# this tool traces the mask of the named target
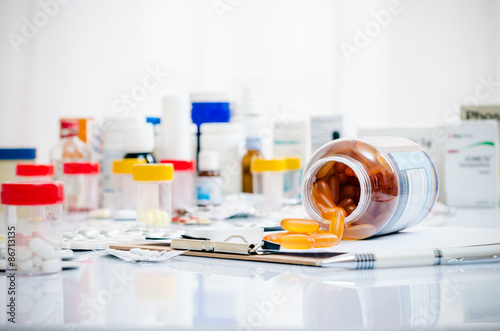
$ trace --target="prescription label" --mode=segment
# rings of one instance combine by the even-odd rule
[[[389,153],[389,156],[396,167],[399,179],[399,200],[394,214],[389,223],[380,231],[379,235],[400,231],[416,223],[424,218],[429,213],[437,198],[437,188],[433,186],[434,181],[438,186],[437,173],[435,168],[427,153],[420,151],[413,151],[409,152],[399,152]]]

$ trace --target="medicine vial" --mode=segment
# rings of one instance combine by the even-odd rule
[[[1,187],[1,202],[5,207],[5,229],[7,246],[14,248],[7,251],[7,270],[17,270],[17,274],[35,275],[55,273],[61,271],[61,262],[60,231],[62,216],[62,209],[64,198],[64,186],[62,182],[27,181],[23,182],[4,182]]]
[[[199,171],[197,181],[197,195],[198,205],[218,205],[222,203],[223,197],[223,185],[219,170],[219,160],[217,151],[208,150],[204,150],[199,153]]]
[[[16,165],[16,176],[18,181],[49,181],[53,180],[54,176],[54,164],[29,164],[23,163]]]
[[[114,161],[112,170],[113,174],[113,210],[112,215],[115,220],[135,220],[137,215],[135,207],[136,203],[136,190],[132,174],[133,165],[146,163],[146,160],[142,159],[126,159],[122,160],[118,160]]]
[[[78,137],[80,127],[79,121],[75,119],[60,120],[60,141],[54,146],[52,148],[50,152],[50,162],[55,165],[55,180],[61,180],[63,172],[63,164],[69,162],[78,162],[89,161],[91,153],[89,146]]]
[[[253,177],[253,194],[261,194],[265,197],[259,209],[267,211],[277,210],[281,208],[283,204],[284,192],[284,173],[286,169],[286,164],[285,159],[256,159],[252,162],[251,169]]]
[[[262,140],[260,137],[247,137],[246,140],[247,153],[242,160],[242,192],[247,193],[253,193],[253,177],[251,171],[251,164],[255,158],[261,158]]]
[[[171,183],[174,178],[174,169],[172,164],[135,164],[132,169],[133,178],[136,188],[137,221],[142,222],[151,227],[163,227],[171,225]]]
[[[437,198],[438,190],[438,176],[433,162],[425,151],[416,143],[406,138],[388,137],[373,137],[358,139],[339,139],[326,144],[316,151],[304,170],[301,188],[302,201],[308,215],[328,227],[330,221],[321,217],[321,211],[327,208],[340,207],[346,211],[344,239],[361,239],[400,231],[418,223],[429,213]]]
[[[172,183],[172,209],[175,211],[189,209],[196,205],[196,168],[194,160],[161,160],[160,163],[169,163],[173,165],[174,169],[175,177]]]
[[[68,220],[84,219],[87,218],[89,212],[98,208],[98,199],[99,193],[98,189],[99,179],[99,163],[95,162],[71,162],[63,164],[63,179],[65,186],[65,207],[68,213]]]

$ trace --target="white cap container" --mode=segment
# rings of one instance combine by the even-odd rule
[[[150,153],[154,150],[155,146],[155,140],[154,125],[151,123],[134,123],[136,124],[129,125],[124,128],[124,149],[125,153]]]
[[[223,189],[223,194],[236,194],[240,193],[242,189],[241,184],[242,178],[241,160],[245,152],[245,137],[243,124],[238,123],[205,123],[201,125],[201,151],[208,150],[217,152],[219,161],[221,176],[228,179],[224,182]]]

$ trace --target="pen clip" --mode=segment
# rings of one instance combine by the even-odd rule
[[[446,264],[451,265],[461,265],[468,264],[485,263],[500,262],[500,256],[495,254],[496,255],[494,255],[490,257],[473,257],[463,258],[465,257],[459,258],[454,258],[447,260]]]

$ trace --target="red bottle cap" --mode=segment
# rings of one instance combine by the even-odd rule
[[[29,182],[3,182],[1,188],[1,203],[5,205],[18,205],[22,206],[39,205],[44,205],[61,204],[64,200],[64,185],[62,182],[54,181],[33,181]]]
[[[54,174],[54,165],[52,164],[17,164],[16,167],[16,175],[19,176],[53,176]]]
[[[66,174],[98,174],[99,172],[99,163],[97,162],[71,162],[69,163],[64,163],[63,168],[63,173]]]
[[[165,160],[160,160],[160,163],[169,163],[173,164],[174,170],[175,171],[189,171],[194,172],[196,168],[194,160],[184,161],[186,160],[171,160],[163,159]]]

